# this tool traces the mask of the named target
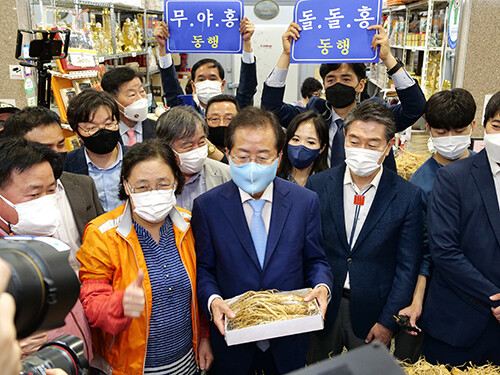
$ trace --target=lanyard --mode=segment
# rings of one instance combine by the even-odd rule
[[[373,186],[374,185],[369,185],[371,186],[367,189],[361,194],[357,194],[355,190],[355,194],[354,199],[355,210],[354,219],[351,232],[349,243],[350,248],[352,249],[353,240],[357,224],[359,217],[361,206],[363,206],[365,201],[365,195]]]

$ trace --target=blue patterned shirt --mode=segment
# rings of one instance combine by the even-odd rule
[[[165,223],[160,230],[160,240],[158,245],[148,232],[134,220],[133,222],[146,262],[152,290],[152,306],[145,364],[145,373],[152,374],[174,373],[169,365],[175,364],[180,368],[184,369],[182,374],[189,374],[194,371],[185,371],[192,367],[196,368],[193,351],[192,338],[191,302],[192,294],[191,283],[187,272],[179,254],[175,241],[172,221],[167,217]]]

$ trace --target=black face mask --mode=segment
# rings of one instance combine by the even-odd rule
[[[209,133],[208,138],[215,146],[224,147],[225,147],[225,134],[227,127],[223,126],[220,126],[216,127],[209,127]]]
[[[355,88],[341,83],[336,83],[326,89],[326,97],[327,101],[332,107],[337,108],[345,108],[352,104],[356,99],[356,93]]]
[[[111,152],[116,146],[118,142],[120,137],[119,130],[113,131],[105,129],[101,129],[91,136],[83,136],[79,131],[79,134],[86,148],[93,153],[103,155]]]

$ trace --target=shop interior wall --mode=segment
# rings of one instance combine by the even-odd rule
[[[500,12],[500,0],[465,0],[463,4],[464,13],[461,19],[461,26],[462,32],[459,37],[459,42],[457,54],[457,66],[454,87],[461,87],[470,91],[475,99],[477,105],[476,118],[476,126],[473,137],[483,137],[483,122],[485,102],[485,96],[494,94],[500,90],[500,50],[499,46],[500,34],[498,26],[498,16]]]
[[[23,89],[23,80],[16,80],[10,79],[9,69],[9,65],[19,65],[15,57],[15,52],[18,24],[18,14],[15,0],[0,0],[0,24],[2,28],[0,60],[0,102],[6,99],[11,100],[15,100],[15,105],[21,108],[26,106],[26,96]]]

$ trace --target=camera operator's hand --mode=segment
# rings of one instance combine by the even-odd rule
[[[41,346],[47,342],[46,332],[40,332],[29,336],[21,340],[19,340],[19,344],[21,348],[22,352],[22,356],[23,358],[32,354],[38,351]]]
[[[136,280],[129,285],[125,290],[122,303],[123,304],[124,314],[127,317],[136,318],[140,317],[144,309],[145,303],[145,295],[142,286],[144,278],[144,272],[141,270],[139,270]]]
[[[64,370],[60,369],[49,369],[44,373],[47,375],[68,375]]]
[[[15,306],[15,302],[12,296],[5,292],[11,275],[9,266],[2,260],[0,260],[0,349],[0,367],[2,370],[2,374],[10,375],[19,374],[22,368],[20,360],[21,352],[19,345],[16,340],[16,330],[14,324]]]

